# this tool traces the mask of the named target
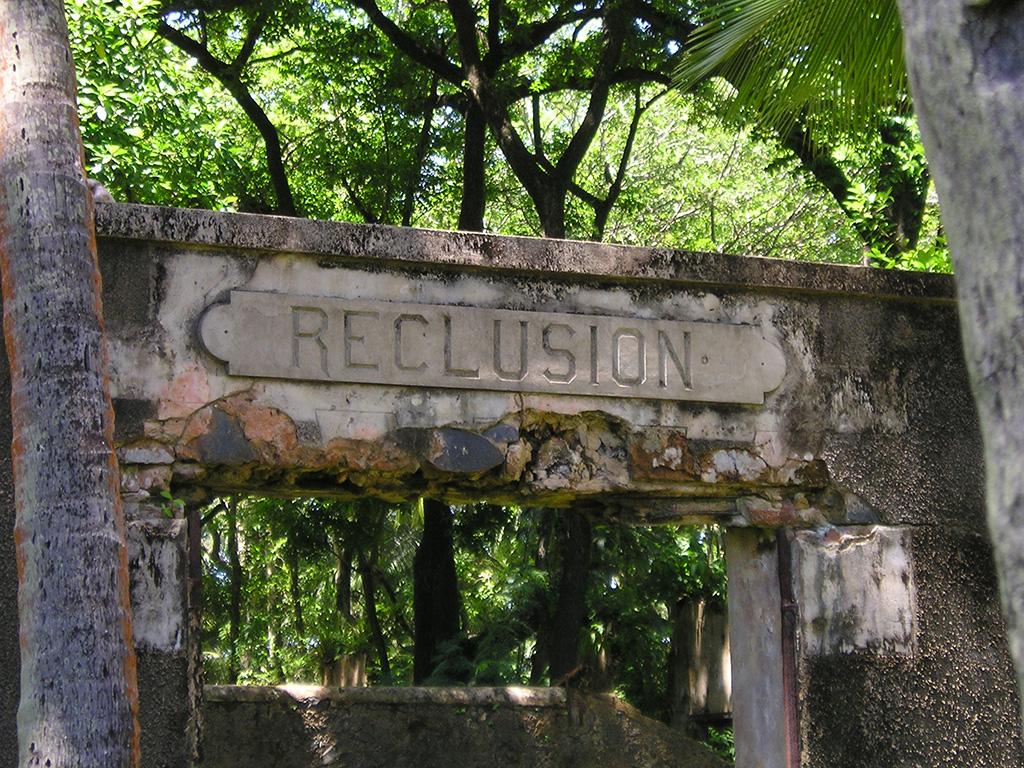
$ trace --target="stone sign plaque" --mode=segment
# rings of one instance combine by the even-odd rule
[[[689,401],[758,404],[784,380],[785,364],[781,349],[764,338],[760,328],[751,325],[671,321],[612,316],[570,314],[366,300],[233,290],[228,303],[211,306],[201,319],[201,337],[209,353],[227,362],[230,375],[313,381]]]

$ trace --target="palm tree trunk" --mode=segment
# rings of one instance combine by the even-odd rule
[[[112,438],[113,415],[110,400],[91,199],[87,186],[75,104],[75,84],[62,3],[58,0],[6,0],[0,4],[0,202],[0,262],[3,284],[4,328],[12,379],[13,457],[17,519],[15,533],[19,571],[19,610],[22,656],[19,744],[21,765],[45,765],[54,768],[121,768],[138,765],[137,688],[129,603],[125,531]]]

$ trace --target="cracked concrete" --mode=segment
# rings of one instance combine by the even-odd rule
[[[796,698],[800,765],[831,766],[897,764],[871,757],[894,748],[926,765],[933,755],[952,755],[963,766],[1020,764],[1019,720],[984,524],[980,438],[962,361],[952,280],[943,276],[593,244],[400,229],[107,204],[97,214],[122,488],[134,537],[135,574],[150,695],[168,678],[183,693],[164,711],[195,726],[195,660],[180,649],[196,613],[184,617],[183,512],[164,495],[194,504],[227,492],[402,499],[427,495],[455,504],[478,500],[578,508],[601,521],[646,525],[715,522],[729,528],[732,626],[741,626],[737,657],[737,717],[748,740],[740,765],[783,765],[785,696]],[[270,310],[203,329],[205,313],[245,294]],[[779,616],[783,608],[796,619],[795,680],[782,681]],[[779,546],[792,547],[793,596],[781,596]],[[841,733],[849,745],[871,745],[864,761],[834,747]],[[209,336],[225,330],[247,338],[239,350]],[[721,383],[689,381],[714,360]],[[446,377],[475,378],[469,386],[445,387]],[[422,366],[433,367],[431,380],[415,378]],[[282,322],[264,320],[283,306]]]

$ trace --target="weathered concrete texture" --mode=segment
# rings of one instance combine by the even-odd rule
[[[587,697],[557,689],[332,689],[296,686],[273,689],[223,687],[208,688],[204,708],[204,756],[198,768],[307,768],[314,765],[361,766],[365,768],[448,768],[454,764],[468,768],[562,768],[566,766],[601,766],[611,768],[725,768],[726,764],[704,747],[660,723],[648,719],[613,697]]]
[[[266,254],[291,253],[318,256],[327,263],[342,263],[354,259],[370,258],[379,263],[411,262],[456,268],[558,272],[577,282],[578,276],[624,277],[658,281],[742,287],[757,285],[800,291],[953,300],[953,282],[941,275],[880,270],[861,270],[826,264],[763,259],[716,253],[686,252],[683,259],[679,251],[621,246],[612,244],[517,237],[497,237],[473,233],[402,229],[385,226],[338,223],[255,215],[225,215],[217,212],[130,205],[97,205],[97,230],[106,237],[231,249]]]
[[[800,664],[803,764],[817,768],[876,768],[882,766],[978,766],[997,768],[1024,764],[1015,680],[1004,635],[990,545],[981,535],[916,527],[909,538],[917,595],[917,645],[912,654],[878,648],[803,657]]]
[[[145,768],[182,768],[190,765],[194,755],[198,736],[197,721],[190,684],[190,660],[183,654],[176,655],[152,651],[137,647],[141,765]]]
[[[530,501],[551,506],[588,503],[599,514],[635,522],[702,520],[761,526],[867,523],[936,523],[980,530],[982,522],[977,430],[964,375],[951,281],[939,276],[609,246],[335,224],[130,206],[104,206],[98,215],[107,318],[112,344],[118,435],[130,491],[144,496],[170,486],[296,494],[376,495],[393,499],[425,494],[452,500]],[[694,360],[688,361],[684,336],[672,336],[671,350],[652,323],[681,323],[680,327],[755,333],[772,349],[782,351],[783,383],[766,394],[764,406],[657,400],[631,395],[632,379],[698,376],[706,357],[693,337]],[[582,377],[609,321],[622,321],[620,354],[591,372],[599,379],[618,369],[623,397],[423,387],[373,377],[385,363],[411,376],[422,366],[460,378],[484,364],[505,370],[508,389],[526,355],[546,354],[548,380],[568,375],[570,356],[578,357]],[[203,314],[244,291],[248,295],[309,298],[291,307],[291,322],[261,325],[256,336],[288,377],[238,376],[199,343]],[[522,318],[570,314],[578,319],[548,339],[519,322],[525,341],[461,364],[457,335],[424,348],[403,347],[415,334],[471,308],[493,318],[506,311]],[[365,383],[296,380],[302,369],[327,365],[351,368]],[[383,322],[382,306],[427,307]],[[631,364],[642,335],[649,361]],[[383,351],[368,341],[372,330],[388,340]],[[583,344],[590,317],[595,347]],[[964,450],[942,449],[954,438]],[[363,308],[345,315],[345,301]]]

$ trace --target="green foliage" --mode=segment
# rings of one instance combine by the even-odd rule
[[[708,729],[708,738],[703,742],[721,758],[729,762],[735,762],[735,751],[734,734],[732,728],[728,728],[720,730],[710,727]]]
[[[731,126],[714,117],[711,98],[672,93],[656,102],[645,114],[623,191],[606,227],[606,239],[616,242],[795,259],[855,263],[861,259],[862,244],[850,221],[830,197],[825,196],[816,182],[799,173],[798,161],[774,142],[763,139],[752,128]],[[603,167],[614,160],[623,137],[617,121],[609,121],[584,169],[592,183],[601,177]]]
[[[598,132],[574,175],[567,199],[566,230],[570,236],[687,249],[856,262],[874,248],[900,267],[926,263],[915,257],[897,258],[888,225],[899,175],[927,180],[916,142],[888,144],[843,137],[831,147],[849,183],[846,195],[835,200],[761,121],[751,126],[718,120],[730,98],[722,88],[704,85],[685,97],[664,95],[661,84],[640,81],[613,86]],[[452,83],[403,56],[361,12],[336,5],[288,3],[273,6],[244,66],[244,81],[271,121],[282,142],[289,183],[301,214],[321,218],[452,228],[461,203],[465,95],[462,84]],[[227,91],[154,31],[160,7],[156,0],[125,0],[98,4],[72,0],[68,11],[80,81],[81,116],[90,171],[122,201],[262,211],[272,210],[274,197],[260,135]],[[587,93],[576,89],[591,76],[600,47],[592,10],[580,7],[578,28],[563,27],[545,41],[524,43],[493,82],[509,96],[511,125],[543,159],[560,157],[586,115]],[[540,234],[540,226],[528,194],[489,136],[486,151],[486,228],[501,234]],[[206,41],[212,54],[230,61],[258,19],[246,9],[237,12],[179,13],[165,17],[177,27]],[[386,11],[418,42],[455,59],[457,52],[438,35],[452,21],[442,7],[404,4]],[[627,41],[622,65],[661,71],[680,49],[664,31],[639,24]],[[510,4],[505,43],[515,47],[529,24],[546,19],[551,9],[530,3]],[[921,245],[938,249],[935,238]]]
[[[889,269],[895,269],[952,274],[952,265],[948,248],[944,238],[940,234],[932,242],[889,256],[877,250],[870,251],[869,256],[872,261],[882,267]]]
[[[678,85],[686,90],[710,75],[724,78],[736,89],[736,107],[755,111],[761,123],[783,131],[800,119],[839,126],[845,133],[863,129],[873,121],[878,109],[903,103],[906,98],[906,76],[903,61],[902,33],[896,0],[717,0],[702,11],[702,26],[697,30],[677,72]]]
[[[670,715],[666,677],[673,630],[673,608],[678,601],[689,598],[703,598],[724,603],[726,596],[725,563],[720,531],[713,528],[681,527],[636,528],[613,526],[595,530],[595,556],[588,599],[591,615],[589,644],[592,658],[601,657],[609,669],[615,691],[650,716],[666,718]]]
[[[101,180],[119,201],[214,208],[232,207],[251,169],[246,167],[243,146],[239,144],[240,124],[204,78],[154,32],[152,19],[159,5],[155,0],[120,0],[98,3],[81,0],[69,0],[66,4],[71,43],[78,73],[79,110],[89,175]]]
[[[366,655],[369,681],[377,684],[408,682],[412,669],[412,559],[423,521],[413,510],[372,502],[351,503],[322,500],[239,499],[218,501],[203,514],[203,544],[205,561],[203,647],[207,682],[233,680],[232,664],[240,682],[270,684],[286,681],[320,681],[324,665],[341,656]],[[667,655],[672,641],[672,608],[679,599],[692,596],[725,601],[725,569],[720,534],[716,529],[663,527],[647,529],[603,525],[594,530],[583,657],[602,687],[614,689],[643,711],[658,717],[667,716]],[[556,602],[549,569],[536,564],[554,518],[549,511],[478,504],[458,509],[455,520],[456,562],[464,613],[462,634],[442,646],[430,684],[508,685],[530,683],[540,621]],[[367,596],[356,567],[339,582],[340,560],[372,562],[376,594]],[[374,600],[391,673],[385,676],[367,612],[368,600]],[[235,504],[239,573],[233,573],[230,551],[232,531],[228,504]],[[230,599],[235,578],[240,592],[238,626],[232,628]],[[337,598],[347,588],[352,597],[348,606]]]
[[[183,512],[185,503],[182,499],[176,498],[167,490],[163,490],[159,494],[161,498],[161,511],[169,517],[180,516]]]
[[[232,658],[238,658],[238,680],[245,683],[318,682],[324,667],[340,655],[366,655],[369,680],[380,683],[406,679],[411,669],[409,623],[411,619],[411,579],[403,578],[410,570],[414,542],[410,510],[373,503],[346,503],[313,499],[290,501],[270,499],[239,499],[236,535],[241,569],[238,580],[241,593],[237,648],[231,649],[230,595],[234,578],[229,555],[231,533],[226,501],[217,501],[204,515],[204,663],[207,682],[225,682],[231,679]],[[337,589],[340,561],[362,555],[381,584],[376,611],[385,637],[391,676],[386,678],[365,615],[367,601],[356,568],[346,576],[352,597],[352,606],[339,606]]]

